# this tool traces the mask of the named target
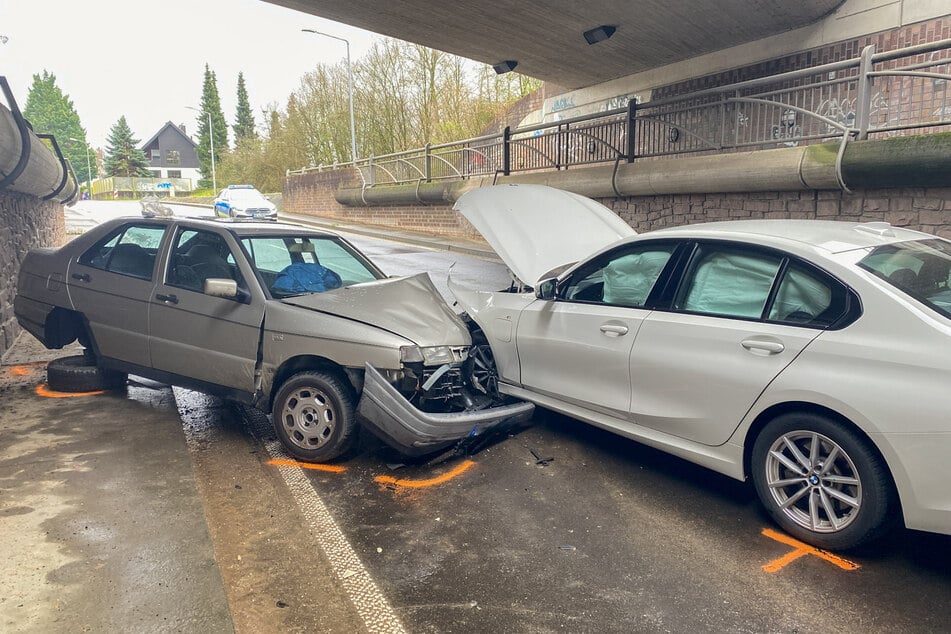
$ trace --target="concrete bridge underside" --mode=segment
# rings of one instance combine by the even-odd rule
[[[508,0],[440,3],[429,0],[390,0],[384,3],[373,0],[265,0],[265,1],[490,64],[506,60],[517,61],[516,71],[571,89],[590,86],[814,24],[843,4],[843,0],[720,0],[713,5],[695,0],[593,0],[581,3],[574,0]],[[616,26],[616,32],[607,40],[588,45],[584,33],[601,25]]]

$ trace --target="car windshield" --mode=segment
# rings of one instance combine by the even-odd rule
[[[929,239],[892,244],[874,248],[859,263],[860,267],[871,272],[891,285],[947,317],[951,319],[951,289],[948,284],[951,273],[951,242],[938,239]]]
[[[379,279],[383,276],[344,242],[334,237],[286,235],[252,236],[240,239],[250,259],[271,295],[278,298],[304,294],[322,292],[349,285]]]
[[[258,191],[254,189],[235,189],[231,190],[230,197],[236,201],[260,201],[264,199],[264,196]]]

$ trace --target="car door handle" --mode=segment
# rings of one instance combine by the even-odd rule
[[[72,279],[73,279],[85,282],[89,282],[91,279],[89,275],[84,273],[75,273],[71,275]]]
[[[752,351],[760,351],[772,354],[777,354],[782,352],[785,350],[785,346],[781,342],[775,341],[752,339],[748,339],[741,342],[741,345],[746,349]]]
[[[614,324],[602,324],[600,327],[600,331],[606,335],[612,337],[617,337],[628,333],[629,330],[627,326]]]
[[[157,294],[156,299],[163,302],[174,304],[178,304],[178,299],[176,295],[172,294],[167,295],[161,294]]]

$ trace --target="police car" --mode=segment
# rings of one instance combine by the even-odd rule
[[[276,206],[252,185],[244,185],[231,185],[220,192],[214,203],[215,215],[220,217],[247,218],[277,220]]]

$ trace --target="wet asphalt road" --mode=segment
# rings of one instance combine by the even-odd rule
[[[532,423],[471,456],[446,456],[427,463],[409,464],[366,434],[354,454],[333,472],[274,465],[281,454],[267,420],[258,413],[191,392],[151,385],[160,398],[144,399],[136,386],[138,406],[183,428],[236,631],[581,632],[946,632],[951,630],[951,538],[900,530],[885,542],[841,558],[804,551],[783,541],[760,508],[751,487],[559,415],[539,409]],[[355,236],[350,238],[390,275],[427,270],[442,290],[449,264],[457,261],[455,277],[467,285],[505,286],[506,272],[497,263]],[[121,394],[97,403],[98,408],[121,407]]]

